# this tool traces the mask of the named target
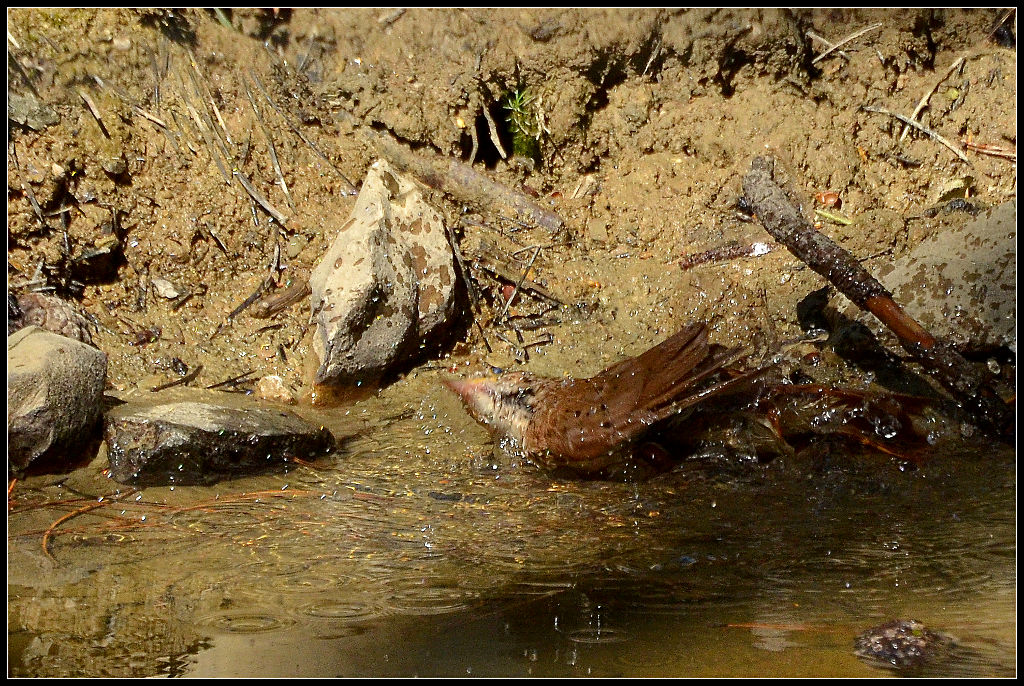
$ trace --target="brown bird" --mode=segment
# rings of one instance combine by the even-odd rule
[[[590,379],[555,379],[538,377],[525,372],[511,372],[489,377],[445,380],[445,384],[462,398],[469,413],[490,430],[504,448],[550,470],[568,469],[578,475],[596,477],[620,476],[644,438],[659,424],[708,399],[740,390],[764,369],[729,375],[723,369],[747,354],[742,349],[709,345],[706,326],[694,323],[639,356],[618,362]]]

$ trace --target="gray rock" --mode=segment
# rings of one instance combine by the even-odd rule
[[[989,210],[960,228],[952,228],[930,237],[894,263],[892,270],[878,278],[894,295],[895,300],[933,335],[948,340],[963,351],[983,351],[1004,346],[1016,351],[1016,201],[1012,200]],[[891,334],[881,331],[881,326],[875,318],[862,313],[855,316],[884,339],[897,347]]]
[[[66,457],[69,462],[77,462],[99,419],[107,368],[107,356],[102,352],[82,342],[44,330],[36,326],[26,326],[8,338],[8,451],[9,469],[14,473],[19,473],[36,460]]]
[[[416,183],[393,169],[385,160],[379,160],[370,168],[350,218],[341,226],[335,240],[310,277],[313,310],[318,316],[314,347],[320,363],[315,379],[318,384],[351,385],[374,380],[438,332],[448,322],[454,306],[455,275],[452,252],[440,214],[426,202]]]
[[[8,92],[8,119],[37,131],[59,123],[60,118],[53,108],[37,99],[33,94],[24,95]]]
[[[334,449],[335,441],[330,432],[308,422],[290,411],[257,403],[249,398],[208,391],[177,389],[140,401],[131,401],[107,411],[104,422],[104,433],[112,477],[121,483],[137,485],[180,485],[209,484],[227,478],[277,471],[285,471],[292,457],[309,459]]]

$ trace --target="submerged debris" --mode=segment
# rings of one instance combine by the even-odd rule
[[[919,667],[945,653],[954,645],[953,638],[933,631],[919,621],[902,619],[892,621],[869,629],[855,639],[855,655],[887,668],[903,669]]]

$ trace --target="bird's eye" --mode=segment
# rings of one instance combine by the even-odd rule
[[[504,369],[495,366],[491,366],[490,369],[493,374],[498,375],[504,373]]]

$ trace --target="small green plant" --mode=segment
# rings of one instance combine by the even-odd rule
[[[506,95],[503,101],[503,108],[509,112],[506,120],[509,125],[509,131],[512,136],[512,151],[514,156],[520,156],[532,159],[538,159],[540,155],[540,139],[546,131],[544,124],[543,111],[537,98],[529,92],[528,88],[523,87],[515,90]]]

